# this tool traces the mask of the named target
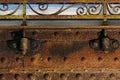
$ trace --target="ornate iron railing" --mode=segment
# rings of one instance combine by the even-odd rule
[[[120,45],[119,43],[120,41],[120,26],[114,27],[116,26],[59,26],[26,26],[26,20],[35,19],[43,20],[44,19],[68,19],[72,20],[79,19],[90,19],[103,20],[105,25],[109,19],[120,19],[120,0],[0,0],[1,5],[0,6],[0,19],[9,19],[13,20],[14,19],[19,20],[17,19],[23,20],[23,26],[0,26],[0,36],[1,34],[0,41],[0,80],[120,80],[120,53],[119,55],[120,49],[119,50]],[[54,6],[57,4],[54,11],[51,5]],[[9,7],[12,6],[12,10],[11,7]]]
[[[25,22],[28,19],[100,19],[104,21],[105,23],[110,19],[120,19],[120,1],[118,0],[1,0],[0,3],[0,19],[21,19]],[[57,3],[57,7],[52,8],[50,7],[51,5],[55,6]],[[14,9],[10,10],[10,6],[13,6],[14,4]],[[33,7],[34,5],[35,7],[35,8]]]

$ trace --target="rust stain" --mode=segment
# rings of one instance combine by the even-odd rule
[[[51,54],[53,55],[57,55],[62,56],[60,57],[66,56],[70,54],[78,51],[82,51],[83,47],[84,47],[89,43],[87,42],[83,41],[85,42],[74,42],[71,44],[56,44],[52,45],[52,47],[50,49]]]
[[[38,29],[37,28],[38,34],[37,39],[44,40],[46,40],[46,42],[39,52],[35,53],[27,53],[26,55],[22,55],[22,54],[16,51],[12,50],[7,47],[6,41],[11,39],[11,35],[9,34],[13,31],[16,31],[16,29],[12,29],[14,30],[6,30],[1,32],[1,36],[0,41],[1,39],[0,46],[1,50],[0,55],[0,79],[11,80],[18,79],[23,80],[21,79],[32,80],[40,80],[38,79],[45,80],[45,79],[52,80],[72,80],[76,79],[77,80],[81,79],[86,80],[94,80],[92,79],[99,80],[103,80],[101,79],[107,80],[112,78],[114,80],[114,79],[118,79],[119,80],[120,74],[119,70],[120,66],[120,60],[119,49],[116,49],[116,51],[105,54],[104,52],[100,51],[100,52],[90,48],[89,44],[89,40],[94,39],[98,37],[97,33],[102,30],[100,29],[72,29],[67,33],[66,34],[66,30],[60,29],[46,29],[48,30],[42,29]],[[117,39],[120,43],[120,38],[119,29],[106,29],[110,38],[113,39]],[[33,37],[32,32],[37,29],[27,29],[26,30],[26,37]],[[57,35],[53,34],[57,32]],[[5,39],[2,38],[6,37],[5,38]]]

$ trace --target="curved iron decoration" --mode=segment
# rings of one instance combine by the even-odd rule
[[[106,29],[102,29],[102,30],[99,35],[98,38],[99,39],[94,39],[89,41],[89,44],[92,49],[99,51],[103,51],[104,53],[108,53],[112,51],[114,51],[119,47],[119,43],[118,40],[114,39],[110,39],[108,36],[106,31],[104,30]]]
[[[62,5],[58,11],[54,13],[50,14],[44,14],[40,13],[34,9],[32,7],[30,4],[28,4],[31,10],[34,12],[38,15],[57,15],[70,8],[78,4],[72,4],[66,8],[64,8],[65,4],[62,4]],[[44,11],[48,9],[48,4],[42,4],[43,7],[39,8],[41,7],[38,8],[42,11]],[[47,5],[46,9],[45,6],[45,5]],[[43,10],[43,8],[44,8],[44,9]]]
[[[30,4],[28,4],[31,10],[37,14],[38,15],[46,15],[44,14],[42,14],[35,10],[34,10]],[[64,3],[59,10],[57,12],[53,13],[52,15],[57,14],[60,12],[61,12],[62,8],[63,10],[64,5]],[[47,10],[48,8],[49,7],[43,9],[39,7],[40,10],[43,11]],[[47,5],[48,6],[48,4],[42,4],[42,6]],[[47,15],[51,15],[51,14],[45,14]],[[41,4],[40,3],[40,5],[41,5]]]
[[[38,15],[59,15],[66,10],[77,5],[79,7],[75,7],[74,11],[75,9],[75,11],[73,15],[119,15],[120,13],[120,5],[118,4],[113,3],[109,3],[105,6],[107,7],[106,9],[106,13],[108,14],[102,14],[104,13],[103,10],[104,6],[103,8],[103,3],[101,3],[100,1],[97,3],[93,3],[91,4],[93,5],[84,3],[80,4],[80,3],[78,4],[71,4],[66,7],[64,2],[62,5],[60,5],[59,9],[52,13],[52,11],[50,14],[44,13],[46,14],[42,13],[41,12],[45,11],[49,10],[48,7],[49,9],[49,4],[45,3],[46,4],[38,4],[38,9],[39,9],[38,11],[31,5],[33,4],[24,4],[27,5],[28,5],[31,10]],[[1,12],[5,12],[9,11],[9,6],[10,8],[9,4],[1,4],[0,9]],[[19,3],[14,10],[10,11],[11,12],[4,14],[7,15],[12,15],[17,12],[21,5],[23,5],[22,3]],[[41,11],[40,13],[39,10]],[[80,5],[80,8],[79,6]]]
[[[108,4],[107,7],[107,9],[110,15],[119,15],[120,13],[120,6],[118,5],[111,6],[114,4]]]
[[[1,7],[0,10],[1,11],[3,12],[8,11],[9,7],[9,5],[7,4],[3,4],[3,10]],[[16,11],[20,8],[21,4],[19,4],[15,10],[5,15],[14,15],[12,14],[16,13]],[[5,7],[6,7],[6,8],[5,9]]]
[[[4,11],[3,12],[8,10],[9,6],[8,8],[8,4],[2,4],[2,6],[3,8],[0,7],[0,11]]]
[[[76,12],[78,16],[79,15],[87,15],[87,6],[86,5],[82,5],[85,7],[80,6],[82,7],[77,8]]]
[[[99,15],[102,12],[102,7],[100,3],[99,5],[96,6],[91,6],[88,8],[88,12],[90,15]],[[100,10],[99,9],[100,9]],[[99,10],[99,11],[98,11]]]
[[[39,4],[39,9],[42,11],[44,11],[48,9],[48,4]]]
[[[76,13],[77,13],[77,15],[87,15],[87,12],[89,15],[99,15],[102,12],[102,7],[101,4],[100,4],[96,6],[96,5],[92,6],[89,7],[89,6],[87,6],[87,4],[82,4],[83,5],[83,7],[79,7],[77,8]],[[56,11],[55,13],[51,13],[51,14],[43,14],[37,11],[30,4],[27,5],[30,7],[31,10],[38,15],[58,15],[66,10],[76,5],[78,5],[78,4],[72,4],[69,6],[68,7],[64,8],[65,4],[62,4],[62,5],[58,11]],[[40,4],[38,5],[39,6],[39,9],[40,11],[45,11],[48,10],[48,4]],[[100,10],[99,10],[100,9]],[[99,10],[99,11],[98,10]]]
[[[98,5],[96,6],[95,4],[94,6],[93,5],[89,7],[87,6],[87,4],[84,4],[83,7],[80,7],[76,10],[77,15],[87,15],[88,14],[88,15],[99,15],[102,12],[102,7],[101,4]],[[100,10],[99,9],[100,9]],[[99,10],[99,11],[98,10]]]

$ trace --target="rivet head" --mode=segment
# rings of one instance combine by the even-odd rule
[[[2,74],[0,74],[0,80],[6,80],[5,76]]]
[[[89,80],[96,80],[96,78],[95,74],[91,74]]]
[[[36,77],[32,74],[28,74],[28,78],[31,80],[36,80]]]
[[[83,80],[83,79],[82,75],[78,73],[77,75],[76,73],[76,80]]]
[[[21,78],[19,74],[15,74],[14,78],[16,79],[14,80],[22,80],[22,76]]]
[[[47,61],[48,60],[49,63],[52,59],[51,57],[48,57]]]
[[[115,74],[111,73],[113,74],[109,74],[111,75],[109,76],[111,80],[116,80],[116,78]]]
[[[35,60],[35,58],[33,56],[31,59],[31,62],[34,62]]]
[[[6,61],[4,57],[1,57],[1,62],[4,63]]]
[[[114,61],[119,61],[119,59],[120,58],[116,57],[115,56]]]
[[[60,76],[60,79],[63,80],[67,80],[68,78],[69,77],[65,74],[63,72]]]
[[[44,75],[44,79],[47,80],[51,80],[51,78],[49,74],[47,73],[45,74]]]

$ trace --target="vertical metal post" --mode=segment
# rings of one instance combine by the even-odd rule
[[[26,26],[27,25],[26,20],[26,2],[28,1],[24,0],[23,1],[23,21],[22,26]]]
[[[104,26],[108,25],[107,22],[107,0],[103,0],[103,15],[104,17],[103,21],[103,25],[106,25]]]

